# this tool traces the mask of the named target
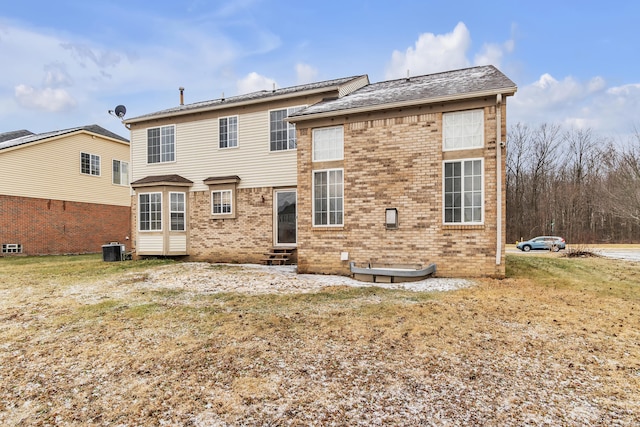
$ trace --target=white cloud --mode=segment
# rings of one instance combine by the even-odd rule
[[[52,63],[44,66],[45,73],[44,80],[44,85],[48,87],[52,87],[73,86],[73,80],[67,71],[65,65],[61,63]]]
[[[440,35],[429,33],[421,34],[413,47],[408,47],[404,53],[396,50],[392,54],[391,63],[387,66],[386,75],[387,79],[406,77],[407,69],[411,75],[425,74],[447,70],[467,67],[470,63],[465,55],[471,43],[470,34],[464,22],[459,22],[451,33]]]
[[[22,106],[27,108],[47,111],[52,112],[60,112],[74,107],[78,104],[69,93],[63,89],[58,89],[46,88],[39,90],[26,85],[21,84],[15,87],[15,96],[18,103]]]
[[[509,123],[523,122],[533,125],[543,123],[556,123],[578,128],[589,128],[605,136],[627,135],[631,132],[637,118],[635,114],[640,108],[640,83],[608,88],[604,78],[597,76],[587,81],[581,82],[570,75],[559,81],[546,72],[537,80],[525,86],[521,86],[516,94],[509,102]]]
[[[501,44],[496,44],[488,43],[484,44],[480,52],[475,55],[474,60],[474,65],[478,66],[483,65],[493,65],[500,68],[503,58],[505,55],[513,52],[515,45],[514,40],[509,40]]]
[[[400,78],[406,76],[407,71],[412,75],[418,75],[463,68],[473,65],[494,65],[499,68],[505,56],[513,52],[515,48],[514,37],[502,43],[485,43],[479,52],[475,54],[472,63],[467,56],[472,41],[470,32],[463,22],[459,22],[452,32],[438,35],[431,33],[421,34],[413,47],[407,48],[405,52],[393,51],[390,63],[387,67],[386,74],[386,79]]]
[[[297,84],[303,84],[310,83],[316,81],[318,73],[317,69],[307,64],[299,63],[296,66]]]
[[[237,82],[237,88],[239,94],[244,94],[257,91],[264,90],[272,90],[275,84],[277,89],[276,81],[272,79],[261,75],[255,72],[252,72]]]

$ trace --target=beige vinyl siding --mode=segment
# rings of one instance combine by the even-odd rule
[[[187,253],[187,238],[186,233],[179,235],[169,235],[169,244],[170,252],[176,252]]]
[[[176,124],[176,161],[169,163],[147,164],[147,128],[132,130],[133,181],[147,176],[177,174],[194,181],[191,191],[203,191],[209,189],[203,182],[207,177],[237,175],[241,178],[237,188],[251,188],[277,186],[295,186],[297,178],[296,149],[271,153],[269,141],[269,110],[264,110],[238,114],[238,147],[219,149],[218,117]],[[220,116],[234,115],[234,112],[226,112]]]
[[[137,240],[136,244],[137,252],[142,255],[147,254],[153,254],[160,255],[164,254],[164,238],[163,234],[154,233],[138,232],[137,235]]]
[[[130,153],[128,144],[84,133],[78,133],[0,150],[0,194],[16,196],[124,206],[130,206],[130,188],[126,186],[112,184],[112,159],[129,162]],[[81,152],[100,156],[100,177],[82,174],[80,168],[80,156]]]
[[[341,97],[365,86],[369,83],[368,76],[363,76],[358,79],[354,80],[340,88],[339,93],[339,97]]]

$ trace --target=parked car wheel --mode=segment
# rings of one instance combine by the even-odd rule
[[[553,252],[558,252],[560,249],[558,245],[553,245],[552,248]]]
[[[529,245],[524,245],[522,248],[523,251],[525,252],[529,252],[531,250],[531,246]]]

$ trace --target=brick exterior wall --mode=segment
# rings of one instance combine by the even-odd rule
[[[209,191],[195,192],[189,193],[189,259],[216,262],[245,263],[260,263],[264,256],[273,246],[273,188],[268,188],[236,189],[236,218],[228,219],[217,219],[211,218],[211,197]]]
[[[100,253],[103,245],[113,241],[118,241],[130,247],[125,237],[131,236],[130,219],[130,208],[126,206],[118,206],[10,196],[0,195],[0,244],[22,244],[22,255],[68,254],[83,253]]]
[[[312,163],[312,128],[340,124],[340,120],[298,124],[298,273],[349,274],[349,261],[355,262],[360,266],[364,263],[414,265],[436,263],[438,277],[453,277],[504,276],[504,245],[500,256],[501,264],[496,263],[496,107],[484,102],[485,126],[485,148],[460,152],[442,152],[442,112],[425,113],[419,110],[360,118],[354,117],[344,118],[344,160],[339,162]],[[484,225],[443,225],[443,161],[448,159],[484,157]],[[344,227],[314,227],[312,221],[312,170],[344,167]],[[398,208],[399,225],[397,229],[385,229],[385,208]],[[504,234],[505,191],[503,187],[502,229]],[[503,136],[506,131],[505,108],[503,103]],[[341,252],[349,252],[348,261],[341,261]],[[506,153],[502,150],[502,172]]]

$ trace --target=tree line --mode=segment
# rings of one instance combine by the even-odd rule
[[[640,243],[640,134],[637,130],[631,139],[617,144],[610,139],[595,135],[590,129],[568,129],[556,124],[543,124],[533,127],[519,123],[509,128],[507,137],[506,214],[507,241],[512,242],[541,235],[560,235],[570,243]]]

